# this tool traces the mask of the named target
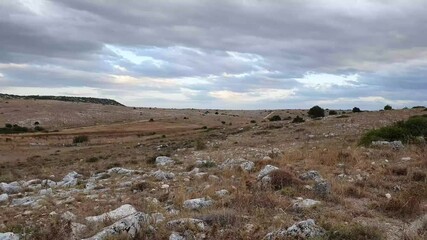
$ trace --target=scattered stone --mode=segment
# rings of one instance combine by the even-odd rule
[[[302,221],[297,223],[286,229],[284,229],[272,232],[267,234],[264,238],[264,239],[268,240],[281,239],[285,239],[288,237],[295,237],[303,239],[310,238],[318,237],[324,235],[326,231],[322,228],[316,225],[313,219],[307,219],[309,220]]]
[[[314,170],[311,170],[307,172],[302,174],[299,176],[301,180],[313,180],[317,182],[322,181],[323,179],[319,172]]]
[[[4,193],[8,193],[9,194],[21,192],[23,190],[21,186],[18,182],[14,181],[16,182],[7,183],[3,183],[5,182],[0,183],[0,191],[1,189]]]
[[[321,197],[325,197],[329,195],[331,192],[331,184],[328,182],[324,180],[322,181],[316,182],[313,189],[316,194]]]
[[[154,223],[157,224],[164,221],[165,219],[164,215],[160,213],[154,213],[150,215],[152,216],[151,217]]]
[[[184,201],[183,206],[185,208],[193,210],[196,210],[208,207],[212,205],[213,203],[213,201],[205,198],[195,198],[197,199],[192,199]]]
[[[46,180],[42,180],[41,184],[43,188],[44,187],[53,187],[57,185],[58,184],[54,181],[47,179]]]
[[[22,198],[17,198],[12,200],[11,205],[14,206],[37,206],[39,199],[37,199],[33,197],[24,197]]]
[[[46,189],[42,189],[39,191],[39,195],[51,195],[53,192],[54,191],[50,188]]]
[[[173,220],[168,222],[167,225],[168,228],[174,231],[177,231],[182,232],[188,229],[196,229],[200,231],[204,231],[206,229],[206,225],[204,221],[199,219],[189,218],[180,218],[182,219]]]
[[[409,161],[413,158],[409,157],[402,157],[401,160],[404,161]]]
[[[218,176],[214,175],[209,175],[208,178],[209,180],[214,181],[220,181],[220,178]]]
[[[271,165],[267,165],[259,172],[261,173],[259,173],[257,178],[260,179],[261,179],[271,173],[272,171],[277,170],[280,168]]]
[[[87,217],[85,219],[88,223],[95,224],[101,223],[107,220],[115,221],[122,218],[126,217],[137,212],[137,211],[132,205],[126,204],[125,204],[116,209],[109,212],[97,216],[93,216]]]
[[[241,158],[239,159],[228,159],[222,163],[219,167],[221,169],[227,169],[240,168],[245,171],[249,172],[252,171],[255,166],[255,164],[251,161],[249,161]]]
[[[155,163],[157,166],[161,166],[170,165],[175,163],[176,162],[169,157],[165,156],[160,156],[156,158]]]
[[[74,239],[80,239],[80,235],[81,237],[88,229],[89,228],[85,225],[80,223],[73,222],[70,224],[71,230],[71,238]]]
[[[373,141],[372,144],[373,146],[377,146],[379,147],[383,146],[390,147],[395,150],[399,150],[404,148],[404,146],[402,142],[400,141],[390,141],[392,142],[386,141]]]
[[[159,170],[157,171],[153,173],[152,172],[152,176],[156,178],[157,180],[161,181],[165,180],[169,180],[175,178],[175,174],[170,172],[165,172],[161,170]]]
[[[8,232],[4,233],[0,233],[0,240],[18,240],[20,239],[19,235],[15,234],[11,232]]]
[[[111,238],[115,236],[122,235],[122,234],[131,239],[133,238],[140,232],[143,225],[148,225],[150,217],[142,212],[138,212],[120,220],[109,226],[105,228],[93,236],[84,240],[98,240]]]
[[[387,199],[391,199],[391,197],[392,197],[390,193],[386,193],[385,196]]]
[[[78,173],[74,171],[69,173],[68,173],[63,179],[62,181],[57,183],[59,186],[66,187],[72,187],[77,185],[78,183],[78,179],[82,177],[82,175],[78,174]]]

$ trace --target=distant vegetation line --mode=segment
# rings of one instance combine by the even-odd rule
[[[8,94],[1,94],[0,92],[0,99],[19,99],[40,100],[52,100],[70,102],[75,102],[90,103],[108,105],[120,106],[124,106],[124,105],[114,100],[110,99],[99,98],[85,97],[81,97],[59,96],[48,96],[32,95],[24,96]]]

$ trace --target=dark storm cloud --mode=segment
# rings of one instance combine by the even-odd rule
[[[317,101],[332,101],[342,98],[362,99],[368,107],[376,107],[375,103],[369,103],[370,97],[381,97],[387,101],[396,100],[403,104],[407,101],[425,103],[427,99],[419,92],[427,90],[427,35],[422,33],[427,32],[427,2],[418,0],[360,1],[355,2],[324,0],[318,1],[286,1],[184,0],[180,1],[136,0],[121,1],[49,0],[6,0],[0,2],[0,87],[89,87],[98,89],[99,94],[105,93],[133,104],[146,91],[152,100],[146,99],[149,104],[165,98],[168,93],[178,101],[169,101],[174,106],[190,107],[200,102],[208,102],[214,107],[220,107],[236,98],[241,100],[242,108],[257,108],[278,107],[285,99],[290,106],[297,107]],[[334,74],[344,79],[332,84],[321,77],[309,80],[324,85],[319,87],[301,80],[309,74]],[[358,76],[357,80],[348,83],[345,77],[354,74]],[[264,100],[260,102],[251,102],[250,97]]]

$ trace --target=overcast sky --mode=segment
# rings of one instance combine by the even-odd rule
[[[306,1],[252,0],[103,0],[0,0],[0,92],[15,94],[65,95],[113,98],[129,106],[183,107],[235,109],[307,108],[317,104],[327,108],[347,108],[378,109],[387,104],[397,107],[427,105],[427,1],[416,0],[352,1],[320,0]]]

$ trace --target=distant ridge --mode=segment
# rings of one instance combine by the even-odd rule
[[[70,102],[95,103],[94,104],[110,105],[119,106],[126,106],[114,100],[110,99],[99,98],[85,97],[81,97],[59,96],[48,96],[32,95],[24,96],[8,94],[4,94],[0,93],[0,99],[18,99],[39,100],[52,100]]]

